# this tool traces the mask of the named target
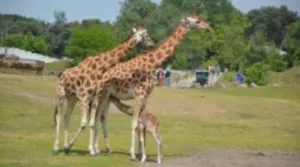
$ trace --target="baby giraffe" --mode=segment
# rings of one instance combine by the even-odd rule
[[[138,125],[136,130],[139,138],[139,152],[142,153],[141,162],[145,162],[146,160],[145,142],[146,138],[146,131],[151,134],[156,143],[157,147],[157,163],[160,164],[162,160],[161,153],[161,139],[159,135],[158,134],[158,130],[159,122],[156,116],[149,112],[148,113],[145,109],[140,115],[138,121]],[[134,111],[133,107],[132,107],[120,102],[120,100],[111,96],[110,98],[112,103],[113,102],[116,106],[116,107],[124,113],[130,116],[132,116]]]
[[[156,116],[153,115],[153,114],[146,111],[145,111],[140,114],[137,128],[139,140],[139,149],[142,154],[141,162],[144,162],[146,159],[145,142],[146,138],[145,135],[146,131],[150,133],[155,141],[157,145],[157,163],[160,164],[161,162],[161,141],[160,137],[157,132],[157,131],[159,124],[159,123]]]

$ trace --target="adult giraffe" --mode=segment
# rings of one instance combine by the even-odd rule
[[[109,50],[98,54],[94,56],[87,57],[80,63],[76,66],[68,69],[63,72],[59,77],[56,88],[56,96],[57,100],[55,110],[56,136],[53,150],[54,154],[57,154],[59,150],[59,137],[60,119],[64,102],[65,100],[67,103],[67,107],[65,117],[65,135],[64,146],[65,152],[68,152],[70,148],[83,130],[86,126],[87,122],[87,113],[88,107],[94,97],[96,88],[96,81],[101,79],[103,72],[121,61],[121,59],[127,55],[129,51],[135,47],[138,43],[142,43],[148,47],[154,46],[154,43],[148,34],[147,29],[141,27],[133,28],[133,32],[118,46]],[[80,126],[75,136],[71,141],[69,145],[68,140],[68,130],[70,117],[74,107],[77,101],[79,101],[81,106],[82,114]],[[90,136],[89,151],[90,155],[94,155],[100,151],[93,143],[94,139],[94,123],[93,119],[90,123]],[[97,111],[91,110],[92,113]]]
[[[91,117],[96,117],[100,116],[102,120],[107,118],[108,109],[109,101],[111,96],[122,100],[127,100],[136,99],[138,104],[138,110],[133,113],[131,140],[131,145],[130,149],[131,159],[136,159],[134,146],[135,144],[135,130],[137,127],[138,122],[138,117],[143,110],[144,110],[146,106],[147,100],[152,91],[154,87],[153,80],[153,74],[156,69],[161,66],[163,62],[172,56],[176,48],[180,43],[180,42],[191,28],[199,29],[203,29],[212,31],[212,29],[208,23],[200,16],[195,14],[192,14],[188,16],[183,18],[178,26],[170,36],[166,39],[157,47],[145,53],[141,53],[133,59],[129,60],[130,61],[120,63],[109,69],[104,73],[102,78],[98,82],[98,88],[96,96],[98,103],[91,107],[97,108],[97,105],[100,105],[100,113],[92,113]]]

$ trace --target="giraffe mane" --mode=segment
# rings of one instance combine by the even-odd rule
[[[153,47],[150,49],[142,50],[139,55],[147,54],[148,53],[153,51],[158,48],[158,47],[172,36],[175,34],[173,34],[171,35],[166,37],[158,43]]]
[[[129,40],[129,39],[135,34],[131,33],[120,43],[123,43]]]

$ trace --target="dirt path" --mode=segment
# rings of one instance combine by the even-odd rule
[[[272,151],[265,151],[250,149],[233,149],[211,148],[204,148],[199,150],[200,152],[194,155],[185,157],[181,157],[170,159],[165,160],[162,164],[158,165],[154,162],[146,162],[145,164],[141,164],[140,166],[153,167],[159,166],[160,167],[300,167],[300,152],[294,152]],[[152,159],[155,157],[151,157],[151,161]]]

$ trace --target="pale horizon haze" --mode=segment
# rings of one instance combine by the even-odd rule
[[[49,22],[54,22],[54,11],[65,11],[66,15],[68,21],[80,20],[84,19],[97,18],[103,21],[108,21],[113,22],[119,14],[120,6],[120,2],[123,2],[125,0],[86,0],[82,1],[68,0],[0,0],[0,13],[5,14],[17,14],[29,17],[35,18]],[[275,6],[286,5],[290,10],[300,13],[300,1],[296,0],[231,0],[234,6],[244,13],[247,13],[249,10],[262,7],[263,6]],[[161,0],[151,0],[156,3],[160,3]]]

